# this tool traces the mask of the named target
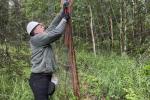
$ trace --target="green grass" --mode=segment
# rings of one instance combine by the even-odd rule
[[[150,93],[149,88],[150,90],[149,82],[150,82],[144,75],[143,77],[142,69],[143,71],[143,66],[137,65],[138,64],[134,60],[130,58],[126,55],[120,56],[115,54],[105,55],[102,54],[95,57],[92,54],[84,52],[79,52],[77,57],[79,58],[77,60],[78,64],[81,84],[84,86],[86,83],[87,87],[85,88],[86,87],[82,88],[81,86],[82,94],[83,95],[90,95],[100,99],[100,98],[104,97],[108,99],[119,100],[148,100],[149,97],[150,99]]]
[[[141,63],[137,62],[134,58],[131,58],[126,55],[121,56],[114,53],[107,54],[105,53],[101,54],[101,53],[95,57],[93,54],[86,51],[81,51],[76,53],[77,59],[77,64],[80,84],[81,100],[101,100],[101,98],[105,98],[107,100],[149,100],[150,96],[150,84],[149,63]],[[27,63],[29,55],[28,50],[24,49],[22,49],[17,55],[14,49],[13,50],[9,49],[11,56],[12,61],[8,64],[4,65],[2,65],[6,67],[0,68],[0,100],[33,100],[33,95],[30,88],[28,84],[28,79],[30,75],[30,67],[28,61]],[[56,90],[55,94],[53,96],[53,100],[76,100],[76,99],[73,95],[72,87],[71,82],[71,78],[70,73],[65,71],[63,67],[59,64],[59,69],[57,73],[56,73],[59,79],[59,83]],[[57,56],[60,58],[57,58],[59,62],[64,64],[66,62],[66,58],[65,53],[58,53],[57,51],[61,51],[56,49]]]
[[[0,89],[0,100],[31,100],[32,96],[31,98],[30,90],[28,84],[27,79],[24,79],[20,77],[12,77],[9,75],[1,75],[0,78],[1,79],[0,84],[1,84]]]

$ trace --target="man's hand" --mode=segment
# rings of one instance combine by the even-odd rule
[[[74,0],[67,0],[69,3],[69,6],[68,3],[65,2],[67,1],[65,0],[61,0],[61,5],[60,5],[63,10],[64,6],[67,4],[67,5],[69,9],[69,13],[72,13],[72,9],[73,3]],[[64,4],[65,4],[65,5],[64,5]]]
[[[68,0],[69,2],[69,7],[72,7],[74,0]],[[63,3],[64,4],[66,0],[61,0],[61,4],[60,7],[63,7]]]
[[[64,2],[63,7],[63,11],[61,15],[61,17],[66,19],[68,21],[70,19],[69,8],[69,2],[65,1],[67,2]]]
[[[69,7],[70,9],[70,4],[68,0],[64,0],[63,7],[63,11],[61,15],[61,17],[66,19],[68,21],[70,18],[70,12]]]
[[[67,22],[70,18],[70,17],[69,13],[65,13],[64,10],[61,15],[61,17],[67,20]]]
[[[65,3],[64,1],[63,8],[64,9],[65,9],[69,7],[69,2],[67,0]]]

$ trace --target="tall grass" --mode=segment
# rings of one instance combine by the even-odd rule
[[[146,78],[142,73],[143,67],[142,65],[138,65],[136,61],[130,58],[126,55],[120,56],[113,53],[109,55],[105,55],[101,54],[96,57],[93,55],[89,53],[83,52],[78,52],[78,58],[77,60],[80,73],[80,80],[82,84],[81,87],[82,91],[82,95],[87,95],[94,96],[99,100],[102,98],[105,98],[109,100],[111,99],[116,100],[149,100],[150,96],[150,94],[149,89],[150,89],[148,80]],[[82,86],[83,84],[83,88]],[[86,88],[85,86],[86,84]]]
[[[30,89],[29,88],[27,80],[20,77],[11,77],[11,75],[8,75],[4,74],[6,75],[1,75],[0,78],[1,82],[0,80],[0,100],[32,100],[33,97],[32,97],[30,93],[31,93]]]
[[[141,63],[137,63],[137,61],[132,58],[131,58],[126,55],[121,56],[114,53],[106,54],[101,54],[101,53],[95,57],[93,54],[86,51],[81,51],[76,53],[77,59],[77,64],[80,84],[81,98],[81,100],[102,100],[100,99],[104,98],[107,100],[149,100],[150,96],[150,84],[149,77],[146,71],[146,75],[145,72],[145,68],[150,68]],[[30,88],[28,84],[28,80],[30,73],[30,68],[27,63],[23,59],[19,59],[15,58],[15,63],[11,64],[11,70],[4,70],[4,68],[0,68],[0,100],[33,100],[33,95]],[[59,70],[56,73],[59,79],[59,83],[56,88],[56,91],[52,98],[54,99],[52,100],[76,100],[76,99],[73,95],[72,87],[71,82],[71,77],[70,72],[65,70],[60,64]],[[66,60],[65,54],[61,53],[57,53],[59,58],[59,62],[65,64]],[[8,64],[5,68],[9,68]],[[25,54],[26,56],[26,52],[22,52]],[[19,73],[17,72],[20,71]],[[20,75],[21,72],[21,77]]]

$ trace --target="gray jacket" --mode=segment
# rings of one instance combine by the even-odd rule
[[[54,72],[56,69],[57,68],[56,65],[55,57],[52,49],[51,43],[55,41],[61,37],[61,36],[66,24],[66,19],[62,19],[60,15],[61,14],[57,15],[49,26],[45,31],[45,32],[40,34],[36,34],[36,35],[31,37],[30,40],[30,44],[32,52],[31,61],[32,66],[31,71],[34,73],[45,73]]]

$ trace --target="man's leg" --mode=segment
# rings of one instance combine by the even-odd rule
[[[32,74],[30,78],[29,83],[34,95],[35,100],[48,100],[48,92],[49,78],[46,76],[38,74],[39,75],[33,74]]]

